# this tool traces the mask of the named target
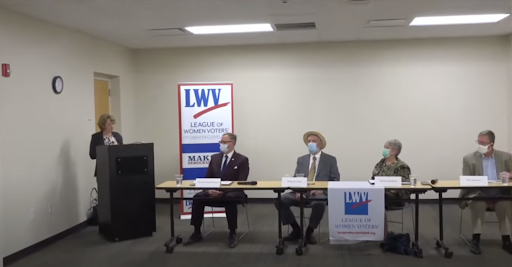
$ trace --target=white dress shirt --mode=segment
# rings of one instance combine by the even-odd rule
[[[229,163],[229,162],[231,159],[234,152],[234,150],[229,153],[227,154],[224,154],[222,156],[221,166],[221,170],[222,170],[222,166],[224,166],[224,163],[227,159],[226,168],[227,166]],[[225,156],[227,155],[228,157],[226,160]]]
[[[315,155],[310,155],[310,159],[309,168],[308,170],[311,170],[311,167],[313,162],[313,158],[316,158],[316,162],[315,165],[316,163],[315,169],[316,171],[314,176],[313,181],[315,181],[317,172],[318,172],[318,166],[320,157],[322,152],[320,151]]]

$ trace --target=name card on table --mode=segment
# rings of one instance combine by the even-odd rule
[[[282,187],[288,187],[297,188],[308,187],[308,183],[307,178],[303,177],[283,177],[282,180]]]
[[[486,176],[460,176],[460,182],[459,180],[460,186],[488,186],[488,177]]]
[[[195,187],[204,188],[220,188],[221,186],[221,179],[219,178],[197,178],[195,181]]]
[[[376,186],[391,187],[401,187],[402,185],[402,177],[398,176],[378,176],[374,178],[375,180],[375,184]]]

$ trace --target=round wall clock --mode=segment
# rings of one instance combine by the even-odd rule
[[[64,87],[64,83],[62,77],[60,76],[55,76],[52,81],[52,88],[55,94],[59,94],[62,93]]]

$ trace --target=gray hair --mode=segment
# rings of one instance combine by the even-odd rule
[[[230,140],[234,142],[235,144],[237,140],[237,136],[235,134],[231,133],[226,133],[222,135],[224,136],[228,136]]]
[[[386,142],[385,145],[389,146],[392,150],[396,151],[397,154],[395,155],[397,156],[401,153],[402,147],[402,143],[399,141],[395,139],[394,139]]]
[[[495,142],[495,135],[493,131],[489,130],[485,130],[485,131],[480,132],[478,136],[487,136],[489,138],[490,142],[494,144]]]

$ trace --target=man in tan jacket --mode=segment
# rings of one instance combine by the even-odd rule
[[[469,207],[471,214],[471,219],[473,231],[473,235],[470,247],[470,252],[477,255],[481,254],[480,245],[480,236],[482,232],[482,226],[486,210],[494,210],[497,216],[502,237],[502,248],[512,255],[512,248],[509,225],[512,221],[512,201],[508,200],[482,201],[475,200],[478,198],[512,197],[512,191],[510,187],[508,188],[470,189],[462,189],[459,198],[476,198],[473,200],[461,202],[461,208]],[[477,151],[466,155],[463,159],[463,176],[487,176],[490,182],[495,181],[499,182],[500,178],[500,173],[505,172],[509,174],[512,170],[512,154],[494,149],[495,135],[491,130],[481,132],[478,136],[477,145]]]

